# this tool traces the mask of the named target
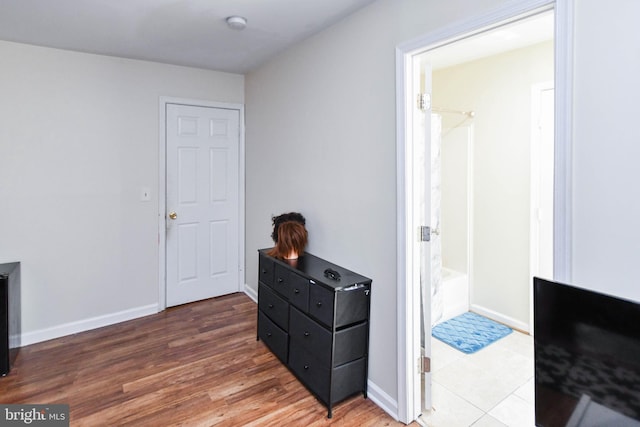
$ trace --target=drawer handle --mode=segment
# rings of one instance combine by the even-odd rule
[[[297,294],[301,293],[300,292],[299,289],[294,289],[294,293]]]
[[[274,305],[272,304],[268,304],[269,309],[270,308],[274,308]]]
[[[278,282],[281,283],[284,281],[283,278],[278,278]]]
[[[263,269],[262,272],[262,274],[266,274],[269,272],[265,269]]]
[[[317,307],[321,307],[322,305],[322,301],[321,303],[320,301],[316,303]]]
[[[305,330],[304,335],[306,337],[310,336],[310,334],[307,330],[306,332]]]
[[[268,332],[267,335],[267,337],[270,337],[268,338],[272,337],[272,333]]]
[[[307,370],[309,369],[309,365],[304,365],[304,369]]]

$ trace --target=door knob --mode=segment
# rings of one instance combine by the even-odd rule
[[[170,219],[175,220],[177,217],[177,213],[175,212],[171,212],[169,215],[169,217]]]

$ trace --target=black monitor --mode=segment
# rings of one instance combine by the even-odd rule
[[[541,427],[593,427],[597,426],[640,427],[640,303],[635,302],[540,278],[534,278],[534,348],[535,370],[535,424]]]

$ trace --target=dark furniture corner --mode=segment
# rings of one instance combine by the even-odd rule
[[[328,409],[328,418],[332,417],[333,404],[360,392],[367,398],[368,347],[371,280],[308,253],[296,260],[279,260],[266,255],[266,250],[259,250],[258,324],[257,336]]]
[[[21,345],[21,314],[20,291],[20,263],[16,262],[10,263],[0,263],[0,376],[7,376],[14,362]]]

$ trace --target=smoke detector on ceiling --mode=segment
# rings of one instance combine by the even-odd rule
[[[243,17],[239,16],[230,16],[226,18],[227,25],[232,29],[237,30],[242,30],[246,27],[247,23],[247,19]]]

